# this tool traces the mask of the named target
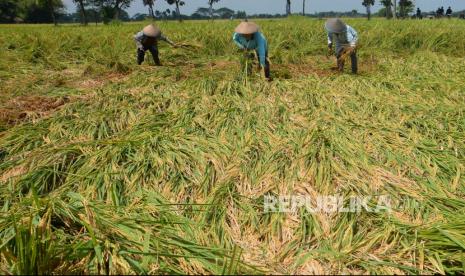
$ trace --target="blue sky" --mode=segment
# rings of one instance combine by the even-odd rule
[[[227,7],[236,10],[245,10],[248,14],[259,13],[285,13],[285,0],[221,0],[215,7]],[[361,4],[362,0],[307,0],[307,13],[312,13],[322,11],[348,11],[356,9],[362,12],[366,10]],[[440,6],[448,7],[452,6],[453,10],[465,10],[465,0],[415,0],[416,4],[424,11],[436,10]],[[207,0],[184,0],[187,4],[181,8],[181,12],[185,14],[191,14],[199,7],[207,7]],[[127,10],[131,16],[137,13],[147,13],[147,9],[142,4],[142,0],[134,0],[131,7]],[[302,0],[292,0],[292,12],[301,12],[302,8]],[[170,7],[165,0],[156,0],[156,9],[161,10],[165,10]],[[75,11],[75,6],[71,0],[63,0],[69,11]],[[379,4],[377,4],[375,10],[379,9]],[[375,2],[379,3],[379,0]]]

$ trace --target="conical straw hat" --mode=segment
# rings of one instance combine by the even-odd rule
[[[236,27],[235,32],[241,34],[252,34],[258,32],[260,28],[259,27],[256,23],[252,22],[242,22]]]
[[[331,18],[326,21],[325,27],[327,31],[336,33],[340,33],[345,31],[347,27],[346,26],[346,25],[341,19],[337,18]]]
[[[158,27],[151,24],[145,27],[144,27],[143,31],[144,35],[148,36],[149,37],[153,37],[155,38],[160,36],[161,35],[161,31]]]

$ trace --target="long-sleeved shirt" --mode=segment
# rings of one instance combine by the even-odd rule
[[[354,28],[350,27],[352,26],[347,25],[346,31],[341,33],[338,33],[328,32],[328,44],[333,44],[334,41],[336,45],[336,51],[338,51],[343,47],[348,45],[352,47],[355,47],[358,40],[358,35]]]
[[[237,45],[240,49],[256,50],[258,54],[261,66],[265,67],[266,65],[266,56],[268,49],[268,44],[266,39],[262,33],[260,32],[256,32],[251,40],[247,40],[244,36],[238,33],[234,33],[233,38],[233,40]]]
[[[161,40],[173,45],[173,42],[168,39],[167,37],[162,34],[154,40],[153,45],[147,45],[146,38],[148,37],[141,31],[134,35],[134,39],[138,48],[141,49],[147,48],[151,46],[156,45],[157,41]]]

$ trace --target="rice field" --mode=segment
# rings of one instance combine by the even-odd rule
[[[1,25],[0,34],[0,273],[5,274],[169,274],[426,274],[465,273],[465,22],[457,20],[396,21],[351,19],[346,21],[360,33],[359,75],[335,72],[335,58],[327,55],[324,21],[292,17],[288,19],[258,21],[268,39],[273,82],[265,82],[255,73],[247,74],[240,54],[232,42],[232,31],[239,21],[157,22],[165,34],[184,47],[172,48],[161,42],[160,55],[164,67],[155,67],[149,54],[142,66],[136,66],[136,50],[132,36],[148,23],[99,26]],[[301,195],[310,197],[335,194],[347,197],[386,195],[395,203],[391,212],[311,213],[303,207],[291,213],[264,211],[264,197],[271,195]]]

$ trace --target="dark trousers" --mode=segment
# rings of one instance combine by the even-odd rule
[[[265,76],[266,78],[270,78],[270,65],[268,57],[268,52],[266,52],[265,57],[265,66],[264,70],[265,72]],[[260,61],[260,57],[258,51],[256,51],[257,59],[258,57],[259,66],[261,66]]]
[[[358,71],[358,62],[356,52],[357,51],[353,51],[350,56],[351,60],[351,65],[352,73],[356,74]],[[341,48],[338,52],[336,56],[338,61],[337,64],[339,70],[342,71],[343,71],[345,63],[345,60],[342,60],[340,59],[341,57],[344,52],[345,48]]]
[[[159,66],[161,63],[159,57],[159,52],[157,46],[152,46],[148,47],[144,47],[143,49],[138,48],[137,51],[137,62],[140,66],[141,65],[145,58],[145,54],[147,50],[150,51],[151,54],[153,58],[155,64]]]

